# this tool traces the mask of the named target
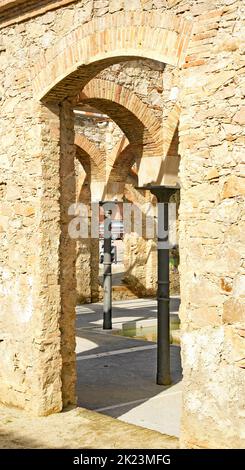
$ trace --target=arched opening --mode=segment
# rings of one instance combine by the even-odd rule
[[[93,144],[89,145],[87,141],[83,142],[80,136],[76,134],[75,142],[92,152],[91,159],[99,162],[104,160],[104,171],[95,168],[91,182],[92,194],[92,200],[117,199],[120,205],[127,202],[132,204],[136,203],[140,211],[140,194],[127,188],[127,194],[131,194],[128,201],[125,194],[125,184],[137,186],[138,179],[135,171],[130,171],[135,162],[141,159],[142,154],[151,155],[158,155],[161,159],[163,152],[163,131],[161,121],[157,119],[151,110],[137,95],[127,88],[108,80],[98,78],[90,81],[77,98],[73,100],[76,111],[84,116],[85,110],[94,111],[94,116],[110,116],[121,129],[122,136],[116,142],[113,149],[107,155],[99,156]],[[143,296],[153,296],[156,292],[156,255],[155,244],[152,245],[141,236],[135,237],[127,236],[127,250],[124,250],[123,236],[114,241],[115,256],[114,261],[118,266],[112,265],[116,280],[113,284],[113,299]],[[141,268],[133,255],[131,258],[131,250],[135,250],[135,244],[146,252],[146,256],[141,256]],[[149,204],[150,200],[141,195],[141,199],[145,205]],[[120,218],[115,224],[123,225],[122,210]],[[80,286],[77,286],[79,299],[84,297],[80,291]],[[97,299],[101,298],[102,293],[97,288]],[[99,133],[99,129],[95,127],[95,134]],[[101,276],[100,276],[100,285],[104,284]],[[144,219],[147,217],[143,210],[142,215]]]
[[[42,68],[35,67],[34,88],[37,97],[43,101],[43,109],[55,109],[55,113],[59,112],[60,122],[60,183],[61,227],[60,258],[60,273],[59,282],[61,293],[61,309],[62,313],[59,319],[59,328],[61,332],[62,387],[62,406],[75,402],[75,340],[74,336],[75,310],[75,242],[69,240],[68,229],[70,219],[67,215],[69,207],[74,198],[75,189],[74,168],[74,140],[73,107],[83,100],[87,105],[92,106],[107,114],[119,124],[130,142],[131,148],[127,148],[124,153],[125,160],[131,161],[131,150],[135,154],[138,163],[144,162],[143,173],[147,176],[144,168],[149,168],[149,161],[152,157],[153,167],[157,158],[161,165],[156,170],[158,174],[157,184],[165,176],[167,151],[164,155],[164,141],[159,138],[163,128],[159,132],[159,126],[156,127],[157,143],[161,142],[163,154],[146,131],[143,122],[143,106],[138,114],[135,108],[134,113],[130,106],[130,100],[127,95],[128,106],[123,105],[121,101],[123,94],[115,95],[113,100],[100,96],[89,96],[89,82],[97,81],[94,77],[99,71],[113,64],[143,57],[165,62],[177,66],[183,59],[191,29],[188,23],[184,24],[167,15],[167,24],[171,20],[173,26],[169,29],[157,26],[154,35],[154,41],[148,37],[152,30],[150,24],[141,31],[143,37],[139,41],[138,28],[138,21],[133,14],[131,20],[137,24],[132,26],[133,31],[137,31],[133,37],[133,47],[127,47],[127,55],[121,41],[129,41],[128,33],[119,37],[120,53],[115,44],[109,52],[103,51],[101,59],[97,50],[92,54],[85,57],[89,49],[76,32],[72,33],[70,39],[66,38],[56,46],[56,53],[52,50],[41,59]],[[120,171],[119,159],[117,160],[111,175]],[[96,47],[99,47],[99,42],[92,33],[88,40],[95,41]],[[171,126],[168,127],[168,139],[172,142]],[[149,130],[154,129],[154,120],[150,119]],[[153,51],[152,44],[158,44],[157,50]],[[150,182],[154,181],[155,176],[151,174]],[[73,63],[68,63],[68,55]],[[51,79],[47,84],[47,75]],[[145,20],[147,15],[140,18]],[[104,21],[103,28],[107,27]],[[130,30],[127,24],[126,31]],[[81,59],[81,53],[85,54]],[[72,53],[67,53],[71,49]]]
[[[95,179],[100,172],[93,163],[94,147],[78,152],[86,171],[75,157],[76,115],[74,101],[78,94],[91,91],[95,81],[112,82],[119,96],[88,96],[116,104],[120,116],[128,105],[130,123],[141,121],[147,113],[139,117],[136,101],[132,108],[130,98],[126,107],[120,100],[128,94],[119,89],[123,87],[136,95],[153,114],[163,130],[162,149],[155,156],[157,131],[153,130],[153,140],[142,127],[142,155],[136,157],[126,182],[125,200],[144,204],[144,196],[137,187],[170,185],[180,161],[181,198],[179,224],[181,299],[181,341],[184,372],[181,445],[189,447],[243,446],[244,333],[243,329],[244,311],[243,208],[244,182],[241,175],[244,111],[240,99],[243,95],[241,0],[219,2],[172,0],[102,0],[1,0],[0,4],[1,144],[0,213],[0,297],[1,301],[0,324],[0,402],[43,416],[60,411],[68,404],[76,402],[75,312],[76,308],[76,240],[68,236],[68,230],[75,217],[70,211],[77,194],[80,201],[90,201],[90,192],[101,191],[100,181]],[[121,179],[125,179],[130,159],[126,147],[133,149],[133,140],[138,141],[137,130],[127,129],[131,142],[126,143],[121,157],[122,132],[115,132],[111,119],[111,139],[105,141],[108,152],[118,145],[107,161],[106,176],[120,192]],[[84,430],[89,439],[94,427],[94,421],[111,422],[114,429],[113,446],[120,431],[130,438],[130,427],[85,411],[75,411]],[[150,277],[141,253],[147,251],[130,242],[128,260],[131,266],[135,256],[137,271]],[[92,126],[85,124],[84,133],[100,149],[96,133],[91,136]],[[134,374],[132,353],[121,353],[128,362],[128,375]],[[113,367],[103,367],[103,378],[121,367],[116,359]],[[89,279],[81,276],[80,283],[86,298]],[[89,341],[87,357],[97,349],[95,341]],[[69,412],[56,417],[61,423],[69,422]],[[101,445],[105,444],[108,435],[106,428],[101,437]],[[93,186],[86,176],[90,172],[95,177]],[[80,111],[92,106],[76,103]],[[109,91],[102,83],[97,91]],[[173,269],[178,253],[172,253]],[[126,388],[126,381],[121,377],[120,386]],[[44,445],[45,436],[41,434],[39,444]],[[94,323],[98,335],[102,325]],[[142,368],[134,366],[139,378]],[[35,444],[31,430],[29,443]],[[87,373],[86,359],[81,360]],[[20,422],[20,435],[25,434]],[[84,252],[80,263],[85,263]],[[89,317],[97,318],[88,310]],[[136,277],[133,267],[132,280]]]
[[[79,305],[77,309],[78,315],[77,319],[78,331],[77,335],[78,353],[77,357],[78,371],[78,383],[77,392],[79,405],[124,419],[136,419],[131,417],[131,409],[139,404],[143,407],[148,400],[142,398],[142,391],[137,390],[140,385],[140,375],[137,371],[135,361],[131,361],[131,376],[135,378],[135,385],[126,383],[121,386],[120,393],[114,393],[114,398],[110,397],[117,381],[122,381],[127,368],[124,362],[119,360],[121,364],[120,372],[121,376],[117,376],[118,367],[111,368],[111,361],[107,359],[108,355],[104,351],[104,337],[97,333],[101,328],[101,319],[102,305]],[[138,273],[141,268],[150,271],[151,258],[155,255],[151,241],[143,237],[140,242],[137,236],[127,238],[126,260],[127,259],[125,278],[138,294],[141,299],[137,305],[133,301],[127,300],[125,310],[117,299],[113,302],[114,308],[113,323],[115,328],[122,323],[122,328],[119,337],[126,338],[126,345],[130,336],[133,342],[135,337],[138,346],[140,329],[137,325],[152,322],[150,327],[141,327],[141,336],[146,335],[139,347],[146,347],[146,356],[155,351],[150,349],[153,343],[146,343],[145,339],[154,341],[156,336],[154,318],[150,319],[150,310],[154,309],[154,304],[142,301],[143,290]],[[124,135],[116,144],[108,156],[97,155],[98,162],[105,160],[105,166],[108,170],[104,182],[107,187],[112,183],[125,181],[124,201],[136,203],[141,210],[146,202],[147,194],[134,188],[138,185],[137,171],[130,171],[137,158],[137,153],[133,153],[134,148]],[[96,161],[95,155],[98,151],[91,142],[88,146],[86,137],[84,146],[94,153],[89,159]],[[136,244],[141,246],[141,256],[135,259],[133,252]],[[158,386],[154,389],[148,389],[148,399],[159,392]],[[77,144],[83,145],[83,137],[79,140],[79,133],[75,140]],[[99,173],[99,167],[92,172],[95,179]],[[141,304],[141,313],[135,312]],[[174,153],[174,144],[170,144],[173,150],[169,154]],[[118,363],[118,358],[114,358],[114,365]],[[124,402],[124,406],[119,405],[118,401]],[[98,115],[98,105],[94,115]],[[116,191],[109,193],[118,196]],[[162,414],[166,413],[166,409],[162,409]],[[150,366],[151,357],[146,367]],[[104,196],[109,195],[105,189]],[[111,371],[108,375],[107,365]],[[110,345],[110,353],[114,351]],[[126,397],[130,394],[131,400]],[[94,131],[96,135],[96,124]],[[94,262],[93,267],[97,269]],[[84,279],[85,275],[79,278]]]
[[[106,15],[102,18],[93,18],[89,23],[81,25],[47,51],[34,66],[31,74],[34,92],[38,99],[56,103],[61,101],[68,97],[76,96],[83,87],[96,75],[102,70],[114,63],[143,58],[147,58],[178,67],[184,63],[186,53],[192,30],[192,23],[186,19],[180,18],[169,12],[165,12],[160,15],[156,12],[130,12],[120,12],[110,15]]]

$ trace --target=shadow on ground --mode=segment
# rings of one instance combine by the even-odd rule
[[[77,393],[79,406],[92,410],[98,411],[106,415],[165,433],[178,436],[179,434],[181,407],[181,387],[182,373],[180,353],[180,347],[176,345],[171,345],[170,350],[172,384],[168,386],[161,386],[156,384],[156,378],[157,352],[156,343],[142,339],[117,335],[110,331],[103,331],[102,326],[103,308],[101,304],[92,304],[78,307],[77,324]],[[156,302],[152,300],[140,299],[122,302],[116,302],[113,307],[113,328],[123,330],[125,326],[137,330],[141,324],[156,324],[157,309]],[[179,297],[171,298],[170,308],[173,319],[178,321]]]

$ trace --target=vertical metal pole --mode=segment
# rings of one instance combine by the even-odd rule
[[[137,189],[149,189],[154,196],[156,196],[158,203],[164,203],[159,205],[158,206],[158,288],[157,304],[158,306],[157,314],[158,318],[157,337],[157,384],[162,385],[171,385],[170,362],[170,309],[169,286],[169,230],[168,205],[171,196],[177,192],[180,188],[178,185],[174,186],[165,186],[149,185]],[[160,229],[164,228],[164,232]]]
[[[165,201],[163,214],[159,208],[158,217],[158,299],[157,297],[158,307],[157,348],[157,384],[162,385],[167,385],[171,384],[170,365],[170,322],[169,305],[170,301],[169,294],[169,258],[168,235],[169,226],[168,215],[168,205]],[[164,227],[165,237],[163,238],[161,234],[161,225],[163,226],[164,223]]]
[[[111,224],[111,217],[112,211],[108,209],[105,213],[104,224],[104,279],[103,283],[104,297],[103,320],[103,329],[112,329],[112,271],[111,266],[112,262],[111,251],[112,247]]]

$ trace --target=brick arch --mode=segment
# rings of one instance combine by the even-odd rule
[[[76,134],[75,137],[74,143],[76,147],[76,158],[82,165],[86,173],[88,180],[98,181],[107,183],[114,182],[121,182],[125,180],[136,157],[133,145],[130,143],[124,135],[115,146],[111,153],[108,155],[98,149],[92,141],[82,134]]]
[[[110,174],[108,178],[108,181],[115,181],[118,179],[125,181],[129,173],[131,168],[135,162],[137,157],[137,153],[133,145],[129,143],[122,151],[116,160]]]
[[[40,100],[59,102],[68,97],[75,96],[84,85],[102,69],[120,61],[126,61],[138,58],[146,58],[177,66],[184,64],[186,52],[192,29],[192,23],[184,18],[178,17],[169,11],[160,13],[156,11],[146,12],[127,12],[121,11],[116,13],[94,18],[90,22],[80,25],[43,53],[37,59],[31,71],[31,77],[35,97]]]
[[[76,157],[80,162],[84,168],[85,171],[89,179],[93,178],[93,180],[102,181],[105,179],[105,163],[106,159],[105,154],[98,149],[93,142],[89,140],[86,136],[80,134],[76,134],[75,137],[74,143],[76,147]]]
[[[157,119],[149,107],[132,91],[125,87],[108,80],[98,79],[92,79],[76,97],[73,104],[81,103],[85,103],[95,107],[112,118],[124,132],[130,142],[134,143],[135,149],[137,144],[139,147],[138,152],[140,157],[142,152],[143,145],[148,155],[161,156],[163,151],[162,130],[161,122]]]
[[[121,175],[125,176],[129,171],[138,156],[138,151],[137,147],[129,142],[129,141],[124,134],[116,144],[109,156],[107,158],[107,178],[116,181]],[[180,116],[180,107],[177,102],[173,107],[168,116],[163,127],[161,135],[163,136],[163,145],[160,156],[172,156],[176,157],[179,153],[178,146],[179,144],[178,127]],[[147,120],[144,125],[148,125]]]
[[[124,150],[129,144],[129,142],[126,136],[124,134],[116,143],[111,152],[108,154],[106,163],[107,165],[107,178],[109,177],[112,170],[115,165],[116,161],[119,159],[121,154]]]

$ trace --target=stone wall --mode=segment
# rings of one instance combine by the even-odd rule
[[[241,20],[244,15],[244,3],[237,1],[204,2],[190,10],[195,18],[194,34],[181,78],[181,103],[182,109],[180,123],[181,183],[182,183],[180,217],[181,295],[181,318],[183,331],[182,350],[184,369],[184,397],[182,427],[182,445],[206,447],[244,447],[244,394],[245,390],[244,369],[244,313],[244,220],[244,203],[245,185],[243,165],[244,161],[242,149],[244,138],[245,109],[242,105],[242,95],[244,91],[244,64],[242,56],[244,52],[244,31]]]
[[[75,199],[73,117],[67,95],[73,97],[80,88],[104,68],[135,56],[169,63],[166,70],[176,68],[173,83],[181,90],[178,99],[181,111],[179,130],[181,165],[180,247],[182,350],[184,381],[184,391],[181,444],[187,447],[244,447],[244,276],[244,179],[242,146],[244,142],[244,107],[241,100],[244,93],[243,31],[244,3],[240,0],[176,0],[74,1],[61,1],[40,3],[27,3],[23,12],[20,6],[13,12],[5,10],[2,20],[0,52],[1,111],[0,182],[1,208],[0,225],[1,247],[1,341],[0,400],[10,405],[18,406],[42,415],[61,410],[64,405],[75,402],[74,308],[75,304],[75,246],[67,236],[67,207]],[[84,55],[74,72],[74,60],[81,57],[81,43]],[[121,24],[127,24],[127,34],[121,34]],[[49,100],[49,104],[39,102],[44,97]]]

